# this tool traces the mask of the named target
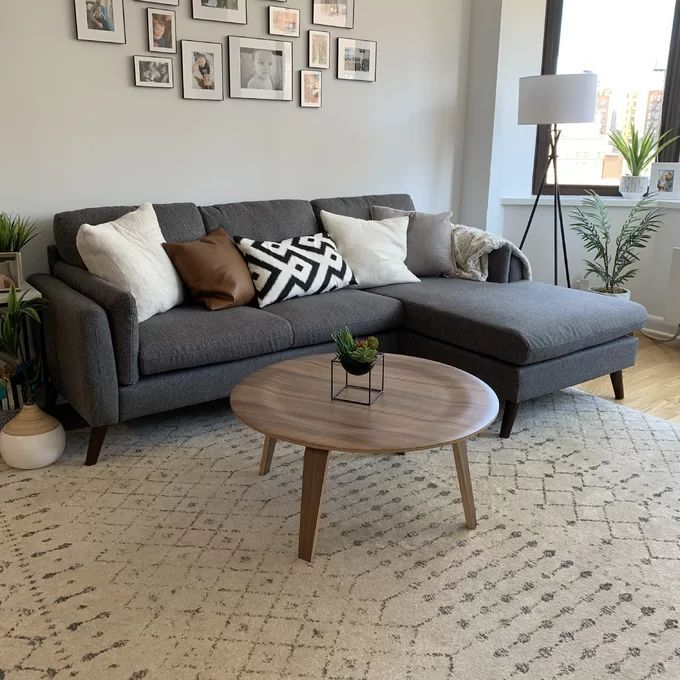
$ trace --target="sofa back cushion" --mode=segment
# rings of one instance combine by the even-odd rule
[[[300,236],[311,236],[319,231],[311,204],[306,200],[271,200],[267,201],[232,203],[200,208],[207,232],[222,228],[230,235],[244,237],[257,241],[281,241]]]
[[[81,225],[86,224],[96,225],[113,221],[135,210],[137,206],[114,206],[112,207],[89,208],[60,213],[54,216],[54,238],[61,259],[69,264],[86,268],[76,246],[76,236]],[[199,239],[206,234],[202,218],[197,206],[192,203],[173,203],[171,204],[157,204],[153,206],[165,239],[172,242],[182,242]]]
[[[375,205],[383,206],[406,211],[414,211],[415,207],[411,198],[408,194],[390,194],[386,195],[374,195],[318,199],[312,201],[311,205],[320,227],[323,228],[320,216],[321,210],[334,214],[366,220],[372,220],[371,207]]]

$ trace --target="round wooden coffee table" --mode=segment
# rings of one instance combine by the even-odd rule
[[[397,453],[432,449],[444,445],[452,444],[467,528],[474,529],[477,523],[467,453],[467,439],[490,426],[498,414],[499,402],[491,388],[475,377],[458,369],[428,360],[393,354],[385,354],[385,391],[371,406],[332,400],[330,396],[330,363],[332,356],[327,354],[294,359],[271,365],[247,377],[232,392],[231,407],[236,416],[247,425],[265,435],[260,471],[261,476],[269,472],[277,439],[305,447],[303,470],[299,544],[299,557],[310,562],[313,557],[329,451],[360,453]]]

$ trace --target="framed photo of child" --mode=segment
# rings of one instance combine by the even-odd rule
[[[372,41],[342,38],[338,38],[338,72],[337,77],[341,79],[370,82],[376,82],[377,50],[377,42]]]
[[[303,69],[301,72],[301,91],[300,89],[301,105],[304,108],[321,108],[322,104],[322,75],[320,71]]]
[[[171,53],[175,54],[177,52],[176,39],[176,13],[172,10],[154,9],[150,8],[147,10],[148,16],[148,35],[149,43],[148,50],[152,52]]]
[[[223,52],[221,43],[181,40],[181,47],[183,90],[183,97],[187,99],[216,100],[224,100],[223,69]]]
[[[651,170],[649,192],[658,194],[657,198],[660,200],[680,200],[680,163],[676,163],[670,162],[666,163],[662,162],[652,163]]]
[[[315,30],[309,30],[309,67],[316,69],[330,69],[330,46],[331,36],[330,32]]]
[[[173,62],[172,58],[165,57],[145,56],[133,56],[135,79],[135,85],[139,87],[162,88],[174,88]]]
[[[230,97],[237,98],[288,101],[293,100],[293,49],[292,42],[235,36],[229,36],[229,51]]]
[[[330,26],[350,29],[354,28],[355,0],[313,0],[313,24]]]
[[[198,19],[223,22],[243,24],[247,24],[247,0],[192,0],[193,19]]]
[[[8,293],[13,285],[19,293],[20,292],[23,278],[21,253],[15,252],[0,253],[0,293]]]
[[[124,7],[123,0],[74,0],[77,36],[79,40],[124,44],[126,41]]]
[[[274,35],[292,37],[300,37],[300,9],[283,8],[274,6],[269,6],[269,34]]]

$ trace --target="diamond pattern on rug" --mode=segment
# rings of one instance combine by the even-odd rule
[[[112,428],[98,466],[82,467],[87,433],[70,433],[67,454],[54,467],[31,472],[0,468],[0,679],[9,680],[40,678],[224,680],[312,678],[335,680],[544,679],[680,678],[680,427],[571,389],[523,405],[515,434],[507,441],[484,435],[470,443],[470,460],[480,523],[477,531],[466,531],[450,448],[402,457],[331,455],[315,563],[311,565],[296,559],[302,449],[280,443],[268,478],[257,476],[262,437],[235,421],[224,405],[211,405],[144,419]]]

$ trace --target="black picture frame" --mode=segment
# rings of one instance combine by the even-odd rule
[[[296,8],[290,8],[288,7],[284,8],[271,5],[268,8],[268,31],[269,35],[280,37],[295,38],[299,38],[301,34],[301,10]],[[297,14],[297,33],[273,32],[273,26],[274,16],[278,12],[291,12]]]
[[[322,108],[323,100],[323,84],[322,71],[315,69],[300,69],[300,104],[301,108],[309,108],[318,109]],[[318,99],[319,99],[318,103],[305,103],[305,93],[306,91],[305,76],[311,74],[318,77],[319,92]]]
[[[192,6],[192,18],[198,20],[214,21],[224,23],[230,23],[246,25],[248,21],[248,0],[243,0],[243,19],[223,18],[229,14],[225,14],[220,15],[220,12],[225,13],[237,11],[219,8],[204,7],[200,4],[202,0],[191,0]]]
[[[172,57],[166,57],[153,55],[133,55],[133,69],[135,84],[136,87],[159,89],[174,89],[174,61]],[[141,62],[164,62],[168,67],[168,82],[156,81],[143,81],[141,75]]]
[[[224,52],[222,43],[207,41],[181,40],[180,45],[182,68],[182,95],[184,99],[192,100],[211,101],[224,101]],[[193,68],[188,65],[188,61],[189,51],[194,52],[207,52],[215,54],[219,54],[219,65],[213,62],[214,70],[213,80],[216,84],[216,88],[202,90],[198,88],[188,86],[188,82],[193,82]],[[204,46],[216,46],[219,50],[204,49]],[[205,92],[202,97],[197,94],[201,92]],[[209,95],[214,91],[214,96]]]
[[[341,80],[345,80],[357,82],[366,82],[373,83],[377,81],[377,67],[378,45],[377,41],[355,38],[348,38],[338,37],[337,44],[337,78]],[[354,69],[350,71],[346,66],[346,61],[343,55],[343,50],[348,47],[347,43],[354,43],[354,48],[360,48],[367,45],[372,47],[373,51],[371,60],[366,71]]]
[[[337,28],[348,29],[354,29],[355,23],[355,6],[356,0],[312,0],[312,24],[317,25],[329,26]],[[347,9],[345,16],[345,22],[341,23],[333,19],[333,16],[339,16],[338,5],[345,5]],[[332,8],[335,7],[335,14]]]
[[[331,68],[331,33],[328,31],[313,29],[308,29],[308,69],[319,69],[326,70]],[[318,63],[313,63],[313,34],[322,34],[326,36],[327,65],[323,66]]]
[[[163,54],[177,54],[176,15],[176,11],[157,8],[147,8],[148,52]],[[171,48],[158,48],[153,45],[153,26],[152,24],[154,15],[163,15],[167,16],[172,15],[172,21],[171,40],[172,44]]]
[[[74,13],[76,32],[76,38],[80,41],[84,41],[114,44],[127,44],[125,11],[124,0],[112,0],[112,6],[117,8],[114,13],[114,30],[111,31],[88,27],[89,21],[86,4],[86,0],[74,0]],[[115,14],[120,10],[121,22],[119,29],[115,30]]]

